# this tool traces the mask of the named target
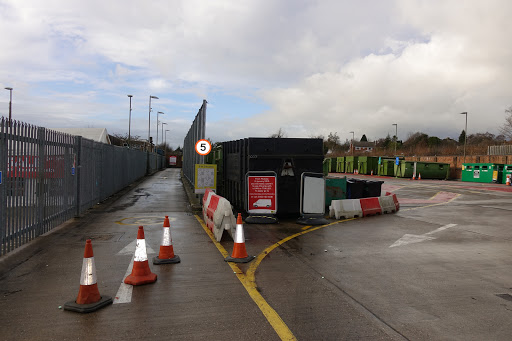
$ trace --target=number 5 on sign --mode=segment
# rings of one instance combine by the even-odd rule
[[[204,139],[198,140],[195,146],[195,149],[198,154],[204,156],[208,155],[212,149],[210,142]]]

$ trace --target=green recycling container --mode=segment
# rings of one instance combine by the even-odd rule
[[[345,171],[345,157],[337,157],[336,166],[336,172],[340,173],[344,173]]]
[[[381,159],[381,163],[378,167],[378,175],[381,176],[395,176],[394,170],[395,166],[395,159]]]
[[[396,177],[403,178],[412,178],[412,177],[414,173],[414,165],[415,161],[409,161],[401,160],[397,166],[395,163],[394,170],[394,174]]]
[[[332,200],[337,200],[346,199],[347,183],[346,177],[338,178],[332,178],[326,177],[326,181],[325,204],[328,208],[331,204]]]
[[[416,178],[421,175],[421,179],[447,179],[449,175],[449,164],[445,163],[428,162],[412,161],[406,161],[402,160],[398,166],[395,165],[395,176],[403,178],[412,178],[414,174]]]
[[[448,178],[449,174],[450,166],[448,163],[424,162],[416,162],[416,176],[422,175],[421,176],[422,179],[439,179],[443,180]]]
[[[327,158],[323,160],[323,173],[326,177],[327,176],[331,168],[331,159],[329,158]]]
[[[336,157],[331,157],[333,158],[329,158],[331,159],[330,172],[332,173],[336,173],[337,171],[337,162]]]
[[[512,180],[512,165],[504,165],[503,169],[502,182],[504,184],[506,184],[507,175],[508,176],[511,178],[511,182]]]
[[[502,176],[504,169],[504,164],[484,163],[463,163],[462,168],[462,175],[461,180],[469,182],[490,183],[494,182],[497,183],[502,183]]]
[[[358,165],[358,157],[356,156],[346,156],[345,159],[345,172],[348,173],[354,173],[354,170],[356,170]]]
[[[359,156],[358,159],[358,165],[357,169],[359,174],[365,174],[369,175],[373,173],[375,175],[377,175],[378,171],[378,162],[379,158],[377,157],[365,156]]]

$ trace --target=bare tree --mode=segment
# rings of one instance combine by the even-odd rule
[[[284,130],[280,127],[278,131],[275,133],[269,136],[271,138],[283,138],[287,137],[287,136]]]
[[[507,139],[512,140],[512,106],[509,107],[509,108],[505,110],[506,115],[505,122],[501,128],[500,126],[500,133],[504,135]]]

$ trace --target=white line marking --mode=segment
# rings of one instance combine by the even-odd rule
[[[116,254],[120,255],[125,255],[134,254],[135,252],[137,240],[135,238],[135,240],[126,246]],[[154,254],[156,253],[147,242],[146,245],[146,250],[147,254]]]
[[[456,226],[458,224],[448,224],[430,232],[420,235],[406,234],[390,246],[389,247],[389,248],[393,247],[402,246],[409,244],[422,242],[424,241],[437,239],[434,237],[430,237],[429,235],[445,230],[452,227]]]
[[[130,303],[132,298],[133,286],[126,284],[122,282],[114,299],[112,304]],[[135,240],[129,244],[117,253],[119,255],[123,255],[132,254],[134,255],[136,247],[137,240]],[[123,278],[123,282],[127,276],[131,274],[133,266],[134,257],[132,257],[127,270]],[[146,243],[147,254],[155,254],[155,251]]]
[[[125,303],[130,303],[132,295],[133,287],[132,285],[124,284],[126,283],[122,282],[115,297],[113,301],[113,304]],[[125,274],[123,278],[123,282],[127,276],[131,274],[133,266],[133,256]]]
[[[431,235],[431,234],[439,232],[455,226],[458,224],[450,224],[446,225],[430,232],[424,234],[427,235]]]

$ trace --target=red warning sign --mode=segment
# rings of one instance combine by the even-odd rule
[[[277,202],[276,204],[277,197],[276,176],[248,176],[248,213],[268,213],[275,214],[277,210]]]

